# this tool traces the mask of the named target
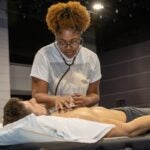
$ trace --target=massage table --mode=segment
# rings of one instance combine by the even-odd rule
[[[146,132],[148,133],[141,136],[139,136],[130,138],[128,137],[124,137],[106,138],[102,138],[96,142],[88,143],[85,141],[86,142],[59,141],[41,142],[41,140],[37,142],[29,142],[22,144],[8,144],[6,141],[6,145],[1,145],[0,143],[0,150],[150,150],[150,132]],[[10,130],[12,127],[16,127],[18,124],[18,128],[17,128],[20,132],[20,124],[21,122],[23,127],[29,126],[27,128],[28,130],[31,125],[27,120],[28,119],[33,119],[33,118],[37,119],[38,118],[33,115],[30,115],[23,119],[18,121],[15,123],[9,125],[7,125],[11,127]],[[78,121],[82,121],[82,125],[85,122],[87,126],[87,121],[75,119],[76,120],[71,120],[70,124],[73,121],[77,121],[76,124],[78,124]],[[87,127],[85,130],[89,135],[89,132],[95,132],[93,131],[99,132],[99,130],[94,130],[96,129],[92,128],[91,131],[87,130]],[[64,120],[66,118],[58,118],[60,119],[54,117],[54,118],[50,117],[49,119],[56,119],[56,121],[62,120],[63,119]],[[90,124],[88,122],[88,125],[91,125],[95,127],[96,127],[97,123],[90,122]],[[15,136],[18,142],[18,136],[17,138],[15,133],[14,135],[13,133],[11,140],[15,138]],[[33,122],[32,126],[37,124],[36,120],[33,120]],[[102,125],[100,123],[100,128],[98,129],[101,129]],[[2,135],[0,140],[4,137]],[[48,120],[45,121],[46,125]],[[47,123],[49,124],[52,120],[49,120],[51,121]],[[67,123],[69,122],[66,119]]]
[[[104,138],[99,141],[95,143],[90,144],[84,143],[66,142],[49,142],[35,143],[31,143],[14,145],[4,146],[0,146],[0,150],[150,150],[150,134],[146,134],[146,135],[130,138],[126,137],[108,138]]]

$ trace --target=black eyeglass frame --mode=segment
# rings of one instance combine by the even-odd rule
[[[73,48],[78,48],[81,44],[82,46],[84,41],[83,38],[78,39],[77,41],[67,42],[63,42],[61,43],[60,41],[56,40],[56,43],[59,48],[63,49],[68,47],[69,46]]]

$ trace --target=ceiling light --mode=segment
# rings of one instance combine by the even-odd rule
[[[93,4],[93,9],[95,10],[99,10],[104,9],[104,6],[100,3],[97,3]]]
[[[119,12],[118,8],[117,10],[116,8],[115,13],[118,14]]]
[[[129,16],[131,18],[134,16],[130,13]]]

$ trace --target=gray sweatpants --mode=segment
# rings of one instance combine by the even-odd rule
[[[150,115],[150,108],[142,108],[134,107],[130,106],[132,107],[128,106],[126,107],[120,107],[114,108],[112,109],[119,110],[125,112],[125,113],[127,117],[127,122],[128,122],[136,118],[146,115]]]

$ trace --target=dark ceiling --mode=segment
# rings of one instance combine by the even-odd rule
[[[102,2],[105,8],[99,12],[94,12],[91,7],[92,3],[96,0],[81,0],[80,2],[88,8],[91,13],[92,19],[92,26],[95,30],[96,36],[97,49],[101,49],[105,51],[111,50],[132,44],[150,39],[150,0],[104,0],[98,1]],[[53,41],[54,39],[53,35],[48,31],[44,20],[47,9],[51,4],[56,3],[60,1],[54,0],[8,0],[8,20],[9,30],[10,58],[11,62],[31,64],[34,56],[37,50],[41,47]],[[66,2],[68,1],[60,0],[62,2]]]

